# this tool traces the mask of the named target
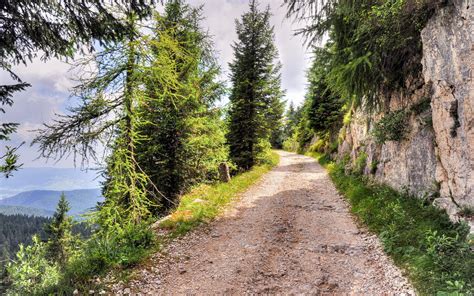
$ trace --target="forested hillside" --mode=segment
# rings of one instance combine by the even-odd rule
[[[24,215],[28,216],[45,217],[52,216],[53,212],[45,210],[34,208],[19,206],[2,205],[1,207],[0,205],[0,214],[7,215]]]
[[[18,252],[20,245],[30,245],[34,235],[38,235],[41,241],[46,240],[48,236],[45,230],[47,225],[51,223],[52,218],[44,217],[36,217],[24,214],[10,213],[6,215],[0,212],[0,292],[4,290],[2,287],[6,269],[5,271],[6,266],[11,259],[15,260],[15,254]],[[72,228],[73,233],[80,235],[85,238],[90,235],[90,231],[82,224],[75,224]]]
[[[53,213],[62,193],[64,193],[59,191],[45,190],[34,190],[20,193],[16,195],[0,200],[0,206],[16,206],[33,208]],[[83,214],[94,209],[97,205],[97,204],[103,200],[100,189],[82,189],[84,190],[65,191],[65,193],[72,209],[70,212],[71,215],[76,215]]]

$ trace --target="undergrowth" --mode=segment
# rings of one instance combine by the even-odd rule
[[[345,174],[344,164],[330,162],[327,156],[313,153],[311,155],[327,168],[332,180],[339,191],[347,198],[351,205],[351,210],[369,230],[377,234],[383,244],[386,253],[390,255],[398,266],[405,272],[420,295],[473,295],[474,283],[474,254],[470,249],[468,238],[468,226],[464,223],[455,223],[451,222],[446,212],[426,203],[419,199],[396,191],[385,185],[376,184],[360,174]]]

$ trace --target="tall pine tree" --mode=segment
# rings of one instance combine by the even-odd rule
[[[274,35],[273,28],[270,24],[271,13],[268,6],[263,12],[258,9],[258,1],[252,0],[250,4],[250,11],[243,15],[241,21],[236,21],[238,40],[233,46],[234,50],[234,59],[230,64],[232,88],[230,98],[231,107],[229,113],[229,131],[226,137],[230,147],[230,156],[240,169],[247,170],[257,163],[258,156],[268,145],[272,133],[281,127],[283,108],[280,71],[281,65],[277,62],[278,52],[274,42]]]

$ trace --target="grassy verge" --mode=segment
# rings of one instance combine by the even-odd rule
[[[249,171],[236,176],[228,183],[220,183],[213,185],[201,185],[188,194],[184,195],[181,199],[179,205],[168,218],[159,225],[164,228],[172,229],[171,236],[182,235],[201,223],[210,221],[220,214],[225,207],[233,200],[237,198],[239,194],[243,192],[260,179],[265,173],[278,164],[279,160],[279,156],[276,152],[272,152],[266,164],[255,167]]]
[[[331,178],[337,188],[350,202],[352,211],[369,230],[377,234],[382,242],[386,253],[390,255],[396,264],[403,269],[420,295],[474,295],[474,254],[470,248],[472,241],[468,236],[468,226],[463,223],[452,223],[445,212],[417,198],[396,191],[388,186],[376,184],[365,177],[357,174],[345,174],[344,165],[330,162],[327,156],[315,153],[310,154],[327,168]]]

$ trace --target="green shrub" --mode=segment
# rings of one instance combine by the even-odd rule
[[[290,136],[292,137],[287,138],[283,143],[283,149],[286,151],[292,152],[296,152],[297,151],[299,146],[298,143],[298,136],[297,132],[295,132]]]
[[[267,140],[260,140],[256,148],[256,164],[258,165],[267,164],[271,164],[272,154],[273,153],[271,143]]]
[[[92,289],[98,289],[100,284],[91,280],[97,277],[102,276],[111,270],[118,271],[136,264],[145,258],[154,249],[155,243],[155,236],[150,228],[148,223],[140,224],[128,224],[119,229],[112,230],[106,233],[104,232],[97,233],[90,239],[85,242],[78,252],[76,252],[67,265],[58,283],[45,289],[45,294],[69,295],[76,289],[83,292],[87,292]]]
[[[34,236],[32,245],[26,247],[20,244],[20,250],[17,252],[15,260],[7,266],[8,279],[11,284],[6,295],[34,295],[43,294],[47,288],[57,285],[60,279],[60,273],[57,264],[52,263],[46,259],[47,248],[45,243],[41,242],[38,236]]]
[[[370,172],[373,176],[376,173],[379,162],[377,160],[373,160],[370,165]]]
[[[327,144],[327,142],[325,139],[321,138],[320,138],[313,144],[309,147],[308,152],[320,152],[320,153],[324,152],[325,148]]]
[[[474,217],[474,207],[472,206],[463,206],[459,212],[459,215],[466,217]]]
[[[377,143],[382,144],[388,141],[401,141],[406,135],[409,130],[407,121],[409,118],[407,112],[403,110],[399,110],[387,114],[379,121],[375,124],[372,133]]]
[[[353,171],[353,173],[360,175],[363,174],[367,163],[367,154],[363,151],[361,151],[357,157],[354,162]]]
[[[422,99],[413,105],[412,105],[410,109],[415,115],[419,115],[425,112],[426,111],[431,110],[431,97],[423,97]]]

